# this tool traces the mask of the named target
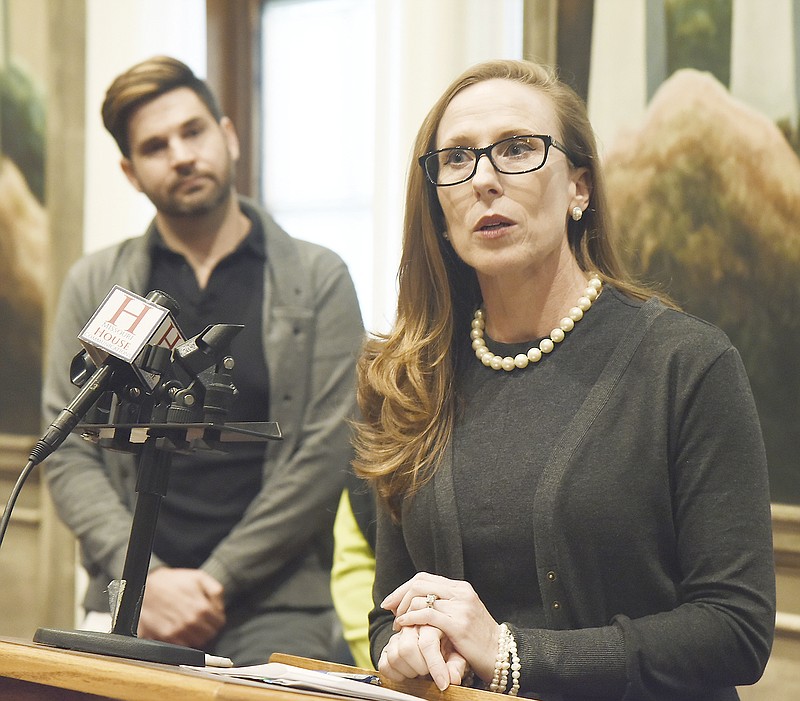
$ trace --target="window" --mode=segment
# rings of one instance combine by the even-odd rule
[[[264,146],[262,168],[262,196],[275,219],[293,236],[325,245],[338,253],[345,260],[354,279],[364,319],[372,318],[373,235],[372,206],[373,192],[375,100],[374,0],[267,0],[262,17]]]

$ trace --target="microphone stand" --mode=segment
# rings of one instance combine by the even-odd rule
[[[158,438],[149,436],[140,453],[136,503],[131,528],[131,533],[121,580],[125,582],[125,590],[119,597],[112,633],[133,636],[137,634],[138,622],[160,506],[166,492],[172,457],[170,452],[158,449],[156,445]]]
[[[161,436],[150,435],[142,446],[138,461],[137,496],[121,583],[121,591],[117,593],[115,610],[112,614],[113,627],[110,633],[77,630],[73,631],[39,628],[33,638],[34,642],[60,648],[122,657],[146,661],[177,665],[205,666],[205,653],[201,650],[137,637],[138,624],[161,501],[166,494],[171,456],[171,452],[156,447],[162,440]]]
[[[163,394],[172,400],[168,408],[154,403],[152,395],[139,405],[139,411],[147,411],[151,420],[155,414],[166,422],[89,424],[79,425],[74,429],[102,447],[138,453],[136,500],[122,578],[113,582],[112,630],[108,633],[91,631],[39,628],[33,638],[34,642],[59,648],[175,665],[205,666],[205,651],[137,637],[139,619],[161,503],[167,490],[172,453],[222,449],[225,442],[278,440],[282,437],[277,422],[249,422],[225,424],[224,419],[237,389],[229,381],[234,359],[220,356],[232,337],[241,327],[220,324],[208,328],[196,337],[185,342],[172,354],[172,360],[194,379],[188,387],[181,389],[173,374],[161,383]],[[219,361],[213,371],[206,366],[209,358]],[[118,409],[123,416],[132,414],[127,406]],[[134,390],[128,396],[140,399],[142,393]]]

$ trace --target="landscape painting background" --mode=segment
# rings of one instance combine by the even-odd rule
[[[14,50],[21,44],[35,50],[35,42],[12,40],[11,13],[3,0],[0,27],[0,325],[2,341],[0,348],[0,433],[35,434],[40,429],[39,406],[40,401],[43,334],[43,309],[46,283],[48,226],[45,211],[45,119],[43,78],[34,74],[34,66]]]
[[[735,0],[661,0],[649,2],[645,65],[649,99],[643,117],[630,125],[621,111],[618,122],[627,125],[605,144],[604,159],[614,228],[629,268],[645,281],[653,283],[688,311],[724,329],[742,355],[754,392],[766,443],[773,502],[800,505],[800,225],[800,171],[798,121],[800,45],[800,2],[748,3]],[[571,6],[585,8],[593,3],[571,2]],[[738,30],[733,24],[738,11]]]

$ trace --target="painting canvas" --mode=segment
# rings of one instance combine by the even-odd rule
[[[48,229],[45,209],[44,176],[45,140],[44,104],[41,75],[36,75],[34,66],[14,51],[19,43],[13,41],[8,0],[3,0],[0,28],[0,339],[0,433],[33,434],[39,431],[39,407],[41,388],[43,307],[45,284]]]
[[[764,33],[749,31],[746,47],[733,41],[733,13],[750,7],[730,0],[665,0],[648,3],[647,78],[652,93],[643,119],[618,134],[604,153],[609,203],[624,260],[631,272],[671,297],[681,308],[722,328],[739,350],[751,381],[763,429],[769,465],[772,501],[800,505],[800,315],[796,313],[800,290],[800,164],[798,157],[797,93],[762,67],[756,79],[768,84],[775,104],[782,98],[785,110],[769,116],[753,101],[731,95],[732,67],[743,62],[735,52],[744,48],[755,61],[769,49],[762,42],[776,41],[775,29],[780,26],[791,39],[779,77],[797,75],[800,34],[799,3],[775,3],[766,10],[770,29]]]

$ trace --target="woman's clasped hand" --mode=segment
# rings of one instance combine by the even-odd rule
[[[493,674],[500,626],[489,613],[469,583],[420,572],[385,598],[380,606],[395,614],[394,628],[395,632],[382,652],[378,667],[381,672],[394,681],[429,674],[439,689],[444,689],[451,684],[462,684],[470,671],[488,683]]]

